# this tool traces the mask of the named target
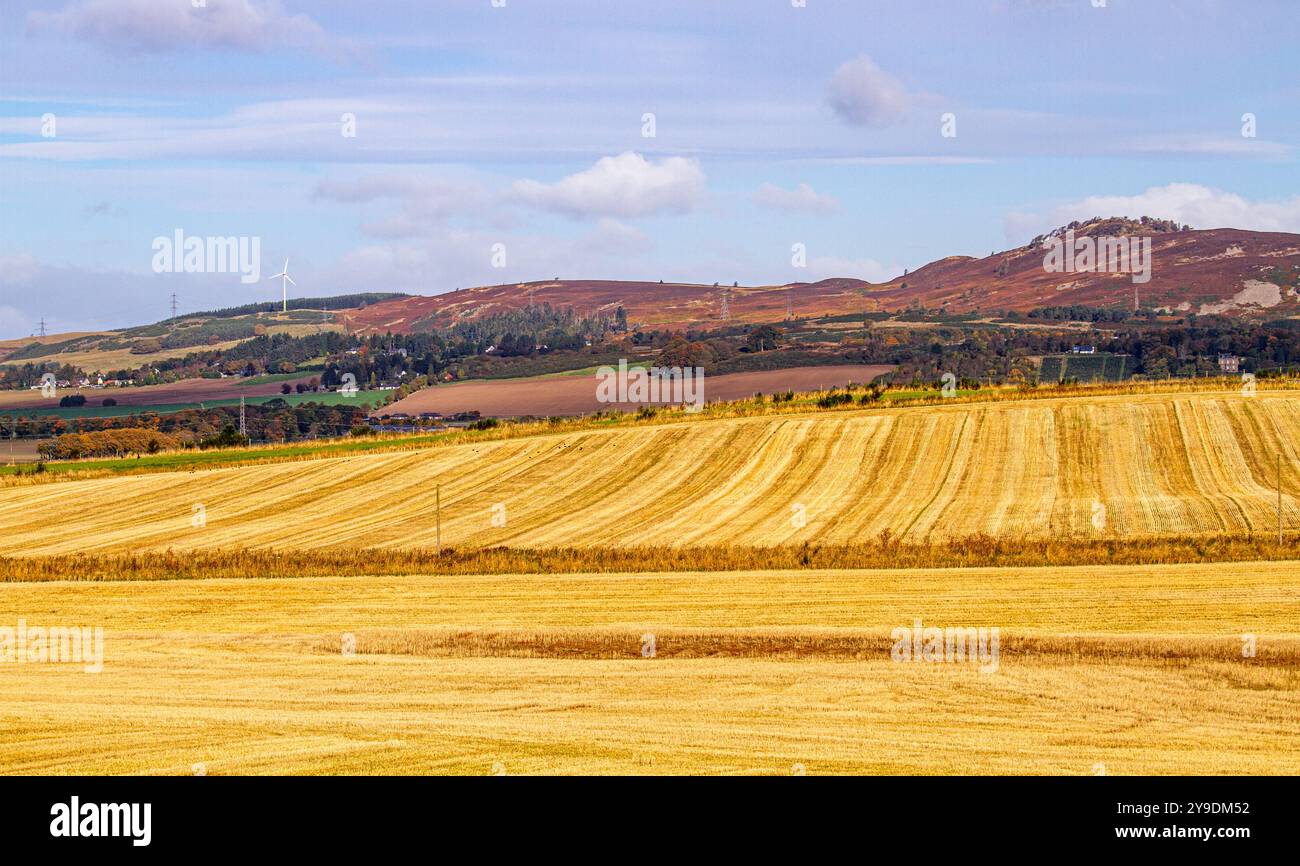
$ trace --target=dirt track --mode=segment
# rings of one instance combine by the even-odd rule
[[[427,388],[383,409],[381,414],[435,412],[446,414],[476,410],[487,416],[539,416],[583,414],[611,408],[634,409],[638,404],[601,404],[596,397],[597,380],[594,374],[543,378],[464,382]],[[781,370],[739,373],[704,378],[705,400],[732,400],[751,396],[758,391],[767,394],[787,390],[809,390],[852,382],[865,383],[893,368],[881,365],[836,365],[793,368]]]

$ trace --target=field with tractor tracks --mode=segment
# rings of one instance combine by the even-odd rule
[[[671,420],[474,439],[419,441],[412,448],[110,477],[25,478],[0,490],[0,533],[8,558],[0,588],[0,773],[626,773],[777,774],[870,773],[1231,774],[1300,772],[1300,566],[1282,545],[1251,548],[1251,539],[1276,533],[1279,454],[1283,520],[1292,540],[1300,521],[1300,400],[1291,395],[1173,392]],[[936,561],[970,548],[991,567],[901,567],[881,545],[870,556],[890,567],[712,568],[769,547],[797,564],[801,548],[878,542],[883,532]],[[1110,548],[1203,557],[1181,563],[1017,566],[999,558],[998,539],[1016,543],[1017,557],[1054,544],[1052,556]],[[440,538],[464,557],[491,545],[509,546],[495,561],[513,566],[569,561],[551,573],[411,572]],[[14,652],[21,632],[26,653],[53,628],[102,628],[102,658],[44,663]],[[699,566],[590,573],[580,566],[665,548],[701,556]],[[333,552],[348,574],[283,569]],[[1214,561],[1215,552],[1254,549],[1278,561]],[[186,558],[220,567],[220,579],[166,565]]]
[[[1279,455],[1283,523],[1300,527],[1300,397],[1287,392],[1246,397],[1223,393],[1130,395],[698,420],[526,436],[404,451],[31,485],[7,489],[0,501],[0,534],[10,555],[245,548],[434,547],[438,537],[436,502],[441,501],[441,542],[460,547],[845,544],[889,533],[898,538],[939,540],[980,534],[1015,538],[1180,536],[1276,530]]]

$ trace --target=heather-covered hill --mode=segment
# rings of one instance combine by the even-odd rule
[[[845,314],[866,310],[899,311],[917,306],[959,313],[1033,310],[1037,307],[1080,305],[1132,309],[1135,297],[1142,307],[1165,309],[1175,313],[1287,316],[1300,312],[1300,235],[1227,229],[1194,230],[1160,220],[1098,219],[1068,225],[1028,245],[983,257],[949,256],[885,283],[874,284],[847,276],[806,283],[758,286],[599,280],[558,280],[476,287],[433,296],[407,296],[340,312],[337,319],[347,329],[367,333],[410,333],[541,303],[586,314],[625,308],[630,323],[646,328],[684,328],[722,322],[724,305],[731,321],[776,322],[785,318]],[[1150,239],[1150,280],[1135,284],[1131,274],[1095,270],[1088,272],[1050,272],[1044,265],[1043,239],[1063,237],[1068,230],[1077,243],[1104,238]]]

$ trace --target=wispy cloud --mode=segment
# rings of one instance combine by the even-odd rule
[[[546,233],[506,233],[483,230],[435,229],[416,239],[399,242],[367,244],[345,252],[335,269],[321,278],[330,291],[350,291],[362,285],[393,290],[438,293],[461,287],[543,278],[589,278],[612,274],[625,277],[650,268],[648,257],[654,245],[643,232],[612,219],[600,219],[592,229],[575,237]]]
[[[875,259],[869,258],[848,258],[832,256],[820,256],[810,258],[807,265],[806,276],[800,280],[815,281],[836,277],[846,277],[860,279],[874,283],[886,282],[901,274],[904,269],[902,265],[893,264],[887,265]]]
[[[28,28],[33,33],[69,36],[117,54],[158,54],[198,49],[261,53],[274,49],[304,49],[333,52],[343,51],[343,43],[326,33],[320,25],[307,15],[287,13],[277,0],[207,0],[201,5],[185,0],[79,0],[56,12],[35,11],[28,15]]]
[[[317,184],[312,194],[313,200],[355,205],[386,201],[400,202],[400,211],[363,224],[364,233],[375,237],[400,238],[417,236],[455,216],[490,216],[489,209],[496,197],[477,183],[409,173],[369,175],[352,179],[328,179]]]
[[[912,100],[902,83],[881,69],[869,56],[862,55],[839,66],[830,80],[827,99],[832,109],[843,119],[854,126],[882,127],[897,122],[907,113]]]
[[[760,206],[791,212],[820,213],[832,213],[839,209],[840,203],[834,196],[816,191],[808,183],[800,183],[794,190],[788,190],[769,183],[763,183],[753,197],[754,203]]]
[[[1288,159],[1296,152],[1293,146],[1279,142],[1233,135],[1182,132],[1148,136],[1136,136],[1116,143],[1116,149],[1141,154],[1164,154],[1214,156],[1254,157],[1266,159]]]
[[[815,158],[808,161],[834,165],[853,165],[866,166],[870,165],[889,166],[961,165],[984,164],[995,162],[991,158],[972,156],[906,155],[891,156],[859,157],[831,157]]]
[[[29,335],[38,319],[44,319],[48,332],[90,331],[160,320],[168,314],[170,295],[176,292],[184,309],[207,309],[255,300],[269,300],[273,293],[262,284],[254,286],[241,285],[236,274],[137,273],[120,270],[51,264],[26,253],[0,256],[0,296],[17,304],[0,306],[0,335],[11,338]]]

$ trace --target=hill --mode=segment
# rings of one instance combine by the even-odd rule
[[[1230,229],[1194,230],[1151,219],[1098,218],[1060,228],[1025,245],[983,257],[949,256],[882,284],[844,276],[817,281],[753,286],[632,280],[549,280],[475,287],[428,296],[387,293],[367,293],[316,299],[291,299],[286,314],[273,302],[194,314],[134,328],[0,341],[0,362],[53,361],[102,370],[138,367],[141,363],[181,357],[202,348],[228,348],[259,334],[303,334],[335,329],[361,335],[423,333],[541,304],[583,315],[612,314],[622,306],[634,328],[683,330],[737,323],[777,323],[786,319],[906,311],[920,307],[957,314],[982,314],[1073,306],[1133,310],[1135,291],[1141,307],[1169,313],[1276,318],[1300,315],[1300,235]],[[1051,273],[1045,269],[1042,241],[1068,232],[1076,238],[1151,238],[1150,282],[1135,285],[1128,273],[1090,272]],[[729,318],[721,316],[725,298]]]
[[[1296,287],[1300,285],[1300,235],[1223,229],[1201,231],[1152,227],[1135,220],[1094,219],[1057,230],[1047,238],[1072,231],[1076,239],[1150,237],[1150,282],[1136,285],[1129,274],[1093,272],[1053,273],[1044,268],[1045,251],[1039,242],[981,258],[953,257],[934,262],[895,280],[872,287],[869,295],[884,309],[900,309],[914,303],[959,313],[1000,310],[1026,311],[1039,307],[1078,305],[1105,308],[1133,309],[1135,294],[1141,306],[1177,313],[1290,316],[1300,310]]]
[[[105,371],[116,369],[135,369],[146,363],[178,358],[203,349],[226,349],[259,335],[287,334],[296,336],[341,328],[334,321],[336,310],[364,310],[368,304],[405,297],[396,293],[363,293],[319,298],[290,298],[284,311],[281,302],[266,302],[181,315],[155,323],[125,328],[0,340],[0,363],[52,362]]]
[[[182,316],[152,324],[102,332],[54,335],[43,338],[22,338],[0,342],[0,364],[50,363],[106,372],[135,370],[146,364],[181,358],[201,350],[227,350],[256,336],[284,334],[296,336],[341,330],[333,321],[334,314],[320,309],[292,309],[287,312],[250,312],[231,315],[206,313]]]
[[[725,295],[731,321],[756,323],[779,322],[790,312],[797,318],[875,311],[902,311],[918,306],[958,313],[1026,312],[1038,307],[1078,305],[1132,310],[1136,288],[1140,306],[1182,313],[1280,317],[1300,313],[1300,235],[1227,229],[1191,230],[1157,220],[1095,219],[1059,229],[1051,235],[1072,231],[1076,238],[1151,238],[1151,281],[1135,286],[1129,273],[1052,273],[1045,270],[1042,240],[981,258],[952,255],[885,283],[875,284],[845,276],[808,283],[750,286],[644,281],[558,280],[476,287],[439,295],[399,298],[340,313],[340,322],[353,331],[411,333],[542,303],[586,313],[626,308],[630,323],[649,329],[718,326]]]

